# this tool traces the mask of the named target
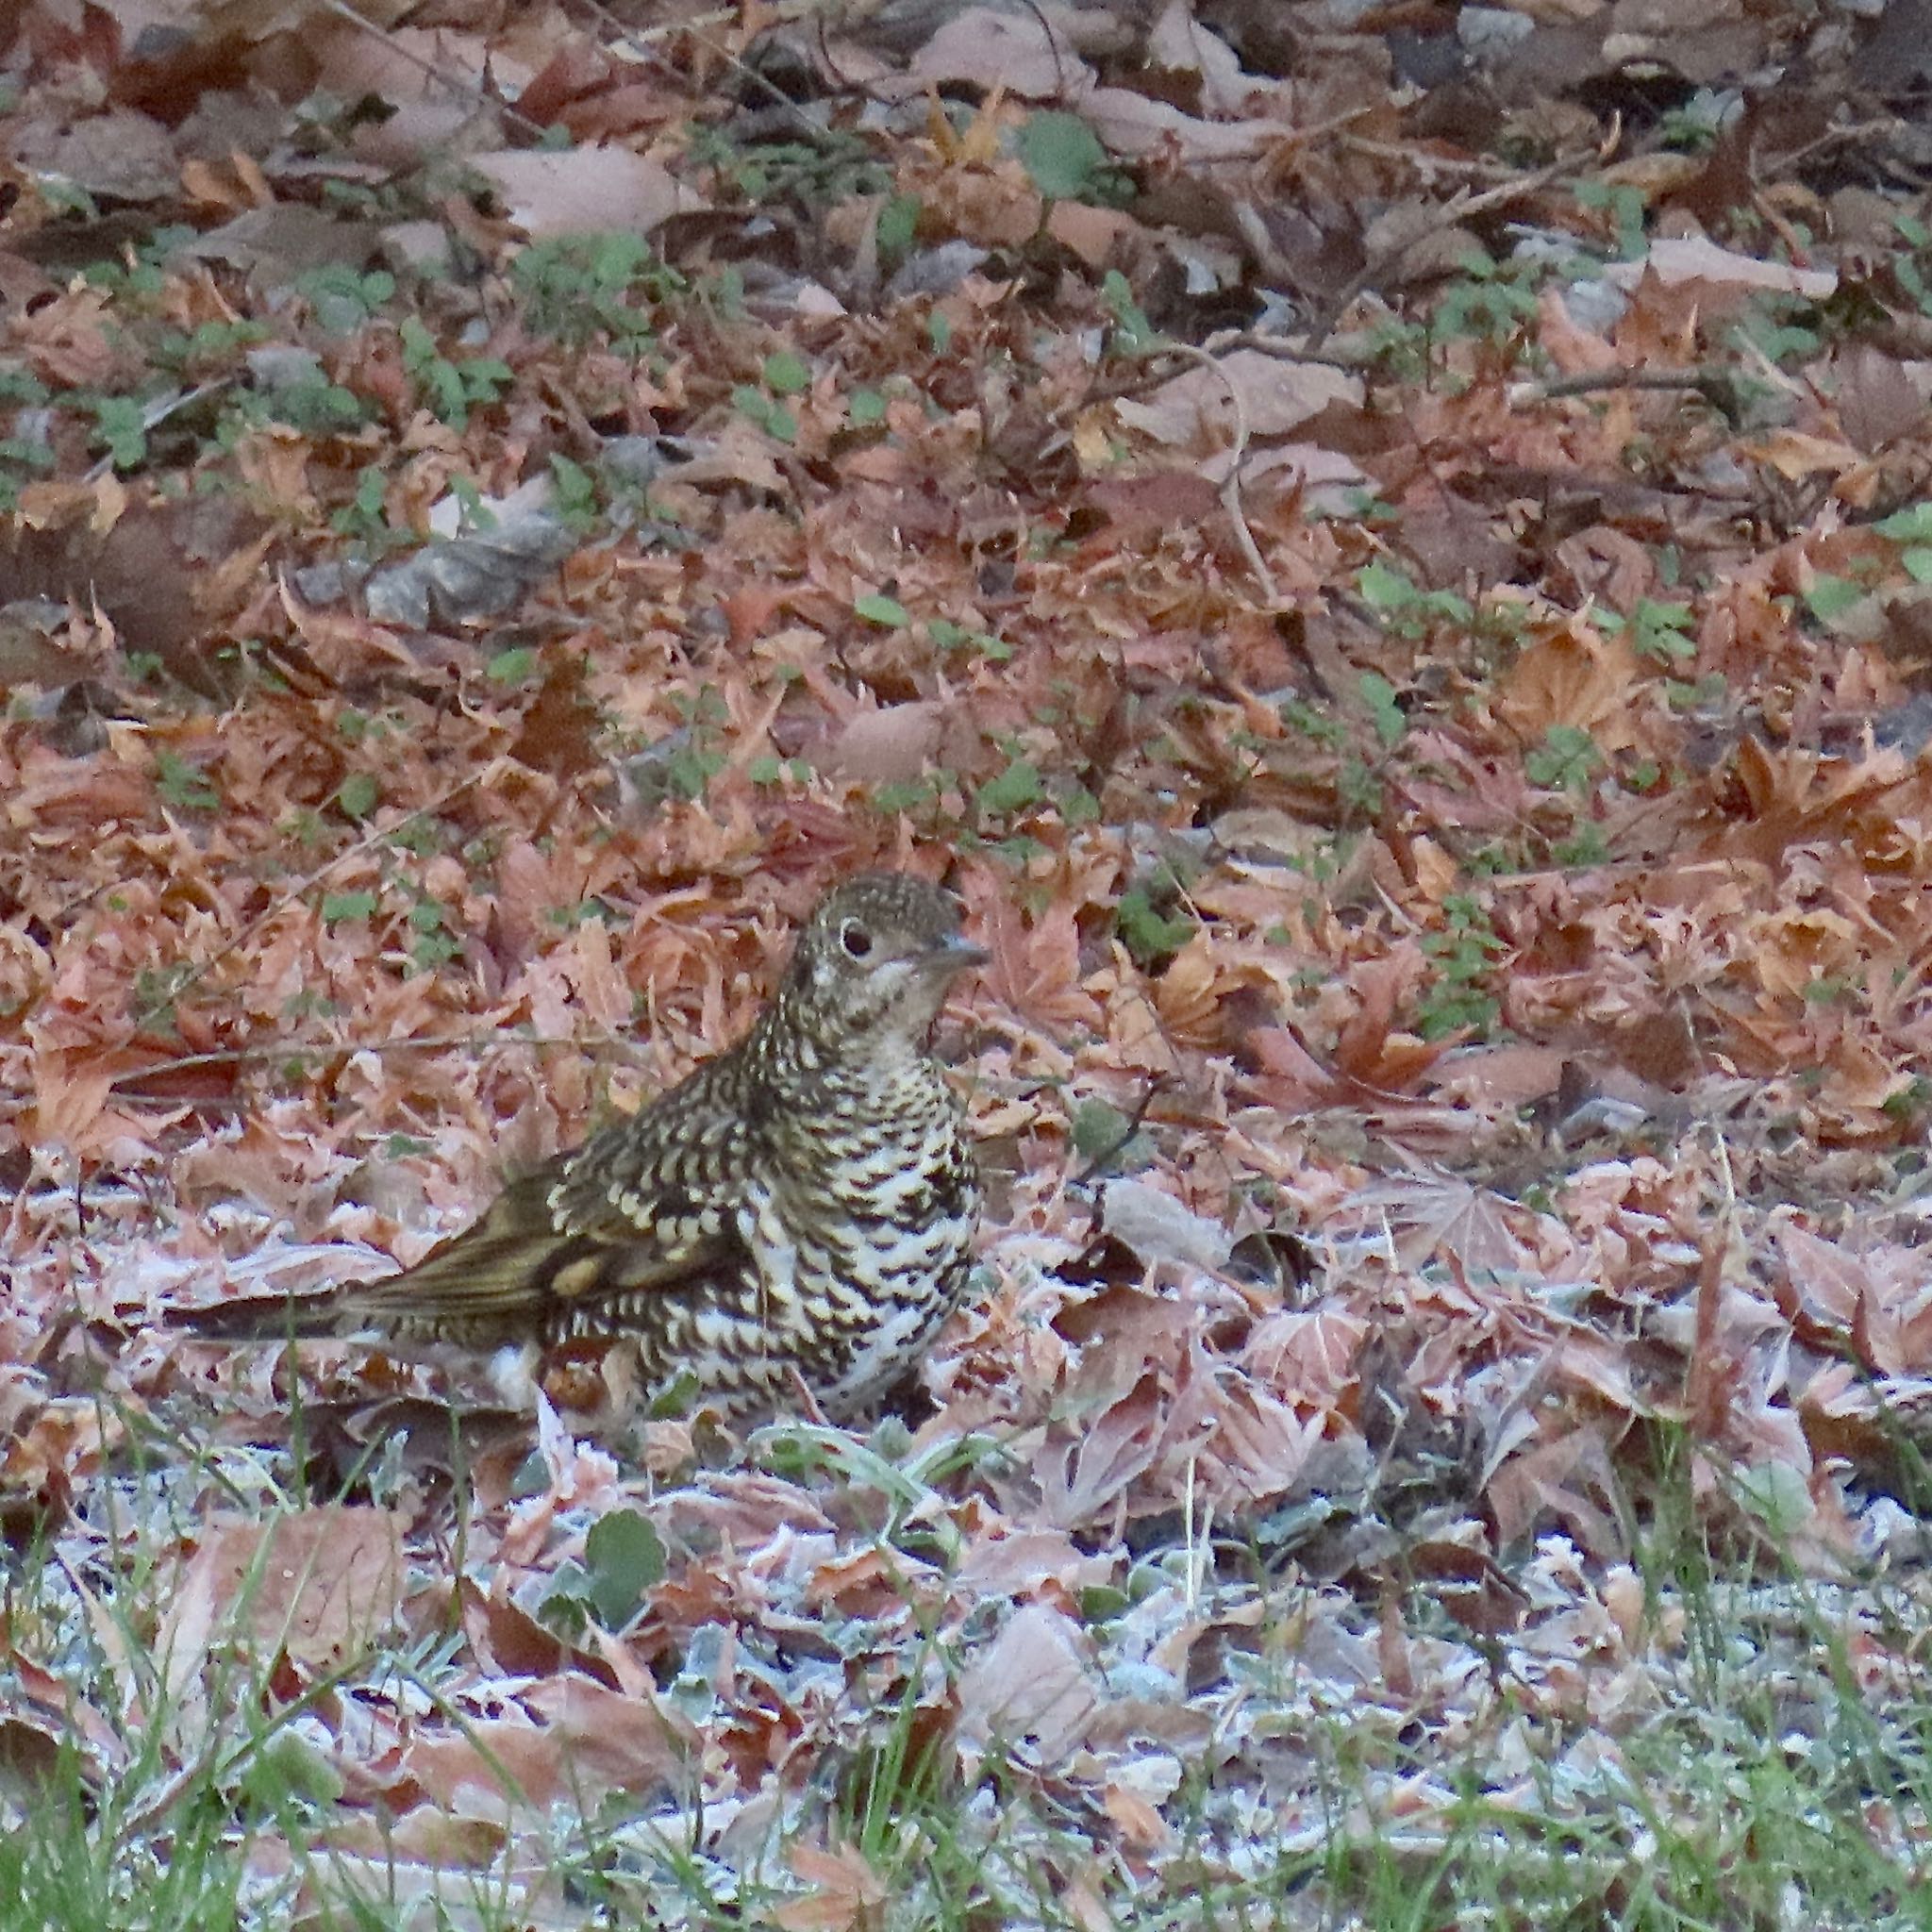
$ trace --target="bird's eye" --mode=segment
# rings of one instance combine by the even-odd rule
[[[874,941],[866,927],[856,920],[846,920],[841,929],[841,942],[846,955],[855,959],[864,959],[873,951]]]

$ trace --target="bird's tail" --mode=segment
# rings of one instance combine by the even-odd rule
[[[349,1290],[336,1287],[308,1294],[238,1294],[224,1302],[203,1302],[199,1307],[171,1307],[166,1316],[167,1326],[224,1341],[305,1341],[316,1335],[338,1335],[354,1324]]]
[[[177,1307],[167,1310],[166,1321],[169,1327],[213,1339],[239,1341],[308,1339],[341,1332],[346,1309],[345,1296],[340,1289],[318,1293],[275,1297],[249,1296],[192,1307]]]

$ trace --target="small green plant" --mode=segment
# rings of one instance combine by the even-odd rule
[[[1370,711],[1371,720],[1385,750],[1393,750],[1407,733],[1408,720],[1394,687],[1379,674],[1370,672],[1361,674],[1358,689]]]
[[[100,221],[100,210],[92,196],[80,185],[61,175],[37,172],[32,177],[35,193],[47,213],[57,216],[74,215],[91,224]]]
[[[278,386],[259,393],[244,392],[238,400],[238,414],[243,426],[276,422],[309,437],[343,436],[363,427],[375,418],[375,405],[344,386],[323,378]]]
[[[688,290],[684,278],[658,258],[643,239],[627,232],[542,239],[530,244],[512,260],[510,274],[530,329],[577,346],[601,338],[621,353],[638,357],[656,346],[655,308]]]
[[[1385,795],[1381,782],[1373,770],[1360,758],[1351,756],[1342,760],[1336,777],[1337,795],[1351,818],[1372,820],[1379,817],[1385,806]]]
[[[1468,851],[1463,859],[1463,868],[1472,877],[1484,878],[1508,875],[1525,870],[1525,860],[1521,851],[1504,841],[1492,841]]]
[[[92,262],[81,273],[90,287],[111,294],[130,314],[138,311],[159,296],[166,287],[166,275],[160,266],[146,250],[137,250],[132,258]]]
[[[1074,1150],[1094,1173],[1109,1168],[1124,1172],[1148,1166],[1157,1155],[1152,1141],[1128,1116],[1103,1100],[1087,1098],[1074,1107],[1068,1128]]]
[[[1531,608],[1520,598],[1499,595],[1486,595],[1475,605],[1472,628],[1473,636],[1486,643],[1509,647],[1522,646],[1532,622]]]
[[[511,647],[495,654],[485,663],[485,675],[493,683],[508,688],[515,688],[528,683],[537,675],[537,654],[533,648],[520,645]]]
[[[941,794],[951,781],[949,775],[928,773],[915,778],[884,782],[873,788],[869,800],[874,809],[889,815],[928,816],[936,813]]]
[[[911,623],[910,616],[904,605],[895,598],[884,593],[868,593],[854,599],[853,613],[866,623],[887,629],[904,629]]]
[[[379,802],[380,787],[375,776],[367,772],[352,773],[339,787],[336,801],[339,808],[346,817],[358,822],[367,819]]]
[[[321,905],[321,915],[325,925],[332,927],[338,924],[369,920],[375,913],[378,904],[377,895],[369,890],[325,894]]]
[[[740,413],[775,441],[788,445],[796,441],[798,431],[797,418],[777,394],[763,387],[738,385],[732,391],[733,406]]]
[[[296,289],[305,296],[318,325],[333,334],[350,334],[373,319],[395,296],[395,277],[384,270],[364,271],[339,263],[313,268],[297,278]]]
[[[1884,518],[1873,527],[1901,546],[1899,561],[1915,582],[1932,582],[1932,503],[1921,502]],[[1849,585],[1852,594],[1839,605],[1840,609],[1857,599],[1857,587]],[[1843,579],[1831,579],[1840,584]]]
[[[163,801],[174,809],[205,812],[217,810],[223,803],[220,792],[199,769],[172,751],[164,749],[158,753],[157,763],[157,789]]]
[[[1466,262],[1463,275],[1445,286],[1430,319],[1430,336],[1436,343],[1467,339],[1503,344],[1518,335],[1536,317],[1540,281],[1547,273],[1546,265],[1531,262],[1497,265],[1482,256]]]
[[[1579,208],[1607,216],[1614,234],[1616,253],[1624,260],[1640,258],[1646,245],[1647,208],[1642,191],[1634,185],[1590,180],[1574,183],[1573,192]]]
[[[1692,607],[1687,603],[1669,603],[1644,598],[1639,600],[1627,618],[1627,632],[1632,648],[1640,655],[1666,666],[1679,665],[1696,657],[1697,643],[1691,633],[1694,618]],[[1610,613],[1601,613],[1605,628],[1613,629],[1625,620],[1614,619]]]
[[[785,350],[772,354],[765,358],[760,371],[763,387],[771,395],[783,397],[800,394],[808,390],[812,381],[810,366],[794,351]]]
[[[753,204],[785,197],[817,208],[853,197],[890,194],[893,186],[891,172],[862,137],[841,129],[824,129],[815,141],[738,144],[725,130],[707,124],[692,130],[688,142],[692,161],[717,171],[721,184]]]
[[[408,909],[408,924],[413,936],[410,944],[410,960],[417,971],[431,971],[458,956],[461,950],[461,939],[455,930],[447,907],[425,894],[417,898]]]
[[[1098,823],[1102,813],[1101,802],[1083,786],[1076,783],[1068,783],[1057,791],[1057,801],[1062,821],[1070,826]]]
[[[43,381],[25,367],[0,361],[0,403],[21,404],[37,408],[44,405],[50,400],[51,392]]]
[[[0,440],[0,464],[10,465],[38,476],[54,471],[57,459],[54,451],[45,444],[8,438]],[[21,478],[0,473],[0,493],[4,493],[8,508],[16,508]]]
[[[1166,961],[1192,937],[1196,929],[1193,921],[1182,915],[1165,913],[1158,908],[1147,886],[1134,886],[1123,894],[1115,913],[1116,931],[1130,956],[1142,970],[1152,970]]]
[[[1361,568],[1357,575],[1357,592],[1378,620],[1398,636],[1420,638],[1441,622],[1467,628],[1474,622],[1474,608],[1466,598],[1448,591],[1425,591],[1416,585],[1405,571],[1380,558]]]
[[[471,408],[496,402],[514,378],[512,369],[498,358],[471,358],[456,360],[445,357],[425,326],[414,315],[404,318],[399,332],[404,368],[416,384],[425,407],[441,421],[458,430],[467,428]]]
[[[991,662],[1006,662],[1013,657],[1013,646],[991,632],[967,628],[946,619],[933,619],[925,625],[927,637],[941,650],[974,654]]]
[[[240,352],[267,341],[270,333],[263,324],[253,322],[208,321],[189,331],[167,327],[157,332],[148,346],[155,364],[184,379],[194,380],[230,370],[240,358]]]
[[[1467,1031],[1484,1036],[1494,1025],[1499,1010],[1496,1000],[1484,988],[1499,958],[1507,950],[1476,899],[1455,893],[1443,901],[1444,929],[1424,936],[1422,949],[1434,965],[1437,976],[1417,1000],[1416,1026],[1424,1040],[1434,1040]]]
[[[1593,821],[1586,821],[1578,825],[1567,839],[1557,841],[1551,848],[1552,856],[1558,865],[1572,869],[1583,869],[1607,863],[1609,855],[1607,840],[1602,827]]]
[[[812,768],[808,760],[797,758],[783,759],[765,754],[751,760],[746,769],[746,775],[754,785],[774,787],[789,783],[800,786],[808,783],[812,775]]]
[[[1812,979],[1802,988],[1801,996],[1807,1003],[1817,1006],[1842,1005],[1856,1005],[1861,1000],[1862,987],[1857,976],[1832,974]]]
[[[418,540],[414,531],[390,524],[387,511],[388,476],[381,468],[369,464],[358,473],[356,490],[350,501],[334,510],[329,521],[335,532],[357,542],[368,555],[379,556],[393,549],[413,545]]]
[[[1167,338],[1152,325],[1137,299],[1125,275],[1118,270],[1108,270],[1102,283],[1102,298],[1114,323],[1108,341],[1108,353],[1133,358],[1155,354],[1167,345]]]
[[[1787,298],[1762,297],[1746,309],[1730,333],[1730,341],[1749,351],[1758,351],[1771,362],[1807,362],[1821,353],[1824,341],[1820,329],[1812,325],[1809,310],[1801,311]],[[1792,319],[1802,311],[1807,320]]]
[[[1078,200],[1110,207],[1122,206],[1132,197],[1131,182],[1110,161],[1108,151],[1084,118],[1054,108],[1034,113],[1023,125],[1015,141],[1016,151],[1035,188],[1048,200]]]
[[[1920,1123],[1932,1108],[1932,1078],[1921,1074],[1913,1074],[1905,1084],[1885,1097],[1880,1109],[1896,1121],[1909,1126]]]
[[[1726,96],[1708,89],[1702,89],[1681,107],[1666,110],[1658,119],[1657,137],[1663,146],[1686,153],[1703,154],[1714,146],[1724,125],[1740,110],[1735,95]]]
[[[581,534],[588,534],[599,522],[600,505],[597,478],[589,470],[559,453],[553,452],[548,459],[554,491],[550,507],[570,527]]]
[[[1542,744],[1530,750],[1524,757],[1524,771],[1531,783],[1542,789],[1583,791],[1603,763],[1602,755],[1590,733],[1576,726],[1557,724],[1547,727]]]
[[[693,800],[703,797],[711,778],[724,769],[726,759],[724,754],[692,741],[680,744],[670,754],[665,770],[673,788],[682,796]]]
[[[876,243],[882,263],[899,262],[909,253],[916,240],[923,204],[918,196],[901,193],[890,196],[881,208],[875,228]]]
[[[1932,313],[1932,287],[1928,287],[1922,258],[1932,255],[1932,232],[1915,214],[1900,213],[1893,216],[1894,227],[1912,253],[1894,251],[1888,257],[1890,273],[1899,285],[1915,303],[1923,313]]]
[[[623,1507],[602,1515],[586,1534],[582,1562],[566,1562],[557,1571],[541,1605],[545,1618],[556,1627],[575,1636],[591,1617],[612,1633],[625,1629],[642,1607],[648,1593],[664,1576],[667,1565],[664,1547],[653,1524],[638,1511]]]
[[[447,491],[458,507],[458,532],[465,535],[496,529],[498,522],[494,509],[484,502],[481,490],[473,478],[457,471],[447,477]]]
[[[1038,804],[1045,793],[1038,766],[1024,758],[1013,757],[1003,771],[978,789],[974,795],[974,806],[982,820],[1008,816]]]
[[[137,397],[112,396],[96,399],[92,404],[96,446],[104,447],[116,469],[135,469],[147,459],[148,406]]]
[[[1286,726],[1330,751],[1339,750],[1347,744],[1349,733],[1346,725],[1341,719],[1318,710],[1300,698],[1289,698],[1280,702],[1276,709]]]
[[[1431,342],[1428,325],[1423,322],[1397,316],[1380,316],[1367,332],[1365,347],[1368,361],[1382,368],[1394,380],[1407,383],[1422,381],[1430,370]]]

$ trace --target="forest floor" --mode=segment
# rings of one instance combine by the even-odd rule
[[[693,7],[685,0],[31,0],[0,15],[0,1927],[1930,1927],[1932,1279],[1924,1181],[1932,1084],[1932,37],[1925,5],[1379,7],[1352,0]],[[508,1177],[636,1106],[742,1031],[824,884],[880,864],[947,878],[989,954],[941,1026],[989,1176],[974,1283],[904,1408],[857,1431],[786,1421],[734,1439],[675,1390],[610,1391],[602,1416],[495,1392],[488,1364],[347,1341],[235,1347],[169,1325],[171,1308],[384,1274],[469,1221]]]

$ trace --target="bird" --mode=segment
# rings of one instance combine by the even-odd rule
[[[981,1187],[960,1104],[930,1048],[930,1034],[955,978],[989,957],[962,937],[958,903],[941,888],[904,873],[866,873],[835,885],[804,923],[775,991],[744,1037],[631,1115],[508,1186],[479,1219],[398,1274],[318,1296],[326,1329],[370,1325],[393,1336],[484,1348],[625,1341],[634,1348],[642,1383],[661,1392],[689,1378],[701,1404],[731,1422],[783,1411],[803,1388],[829,1422],[860,1415],[910,1370],[966,1289]]]

